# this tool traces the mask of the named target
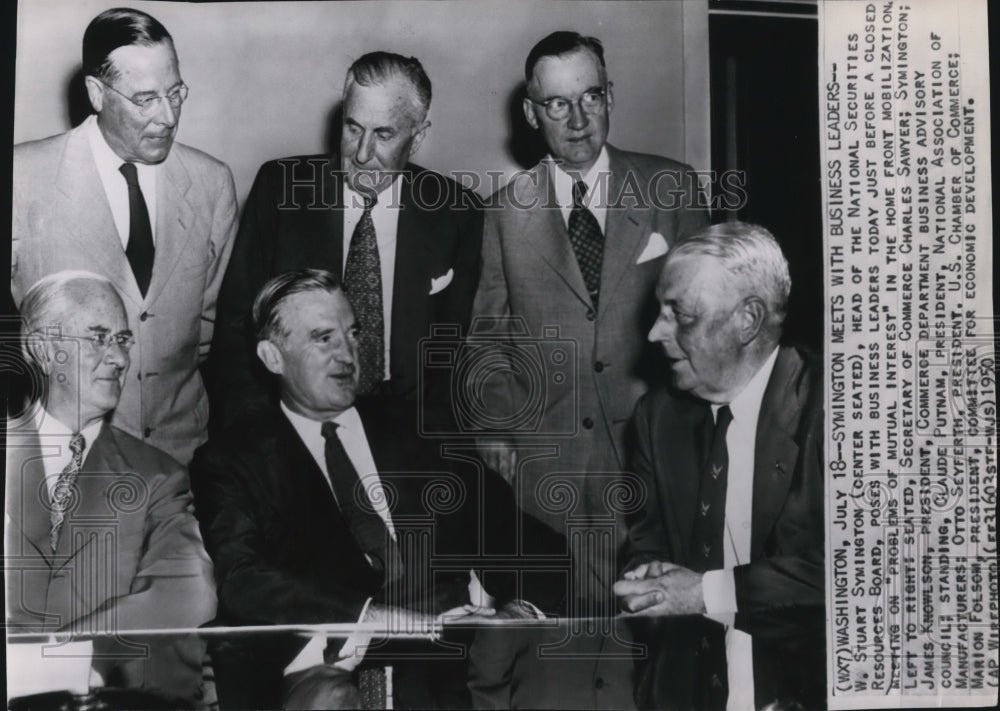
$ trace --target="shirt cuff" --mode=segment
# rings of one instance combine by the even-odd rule
[[[284,676],[326,663],[324,655],[328,642],[327,636],[318,635],[312,637],[291,663],[284,670]],[[338,660],[332,666],[345,671],[351,671],[359,665],[363,658],[365,648],[372,635],[368,632],[355,632],[347,638],[338,653]],[[368,597],[358,618],[358,623],[363,622],[373,599]],[[357,652],[360,646],[362,651]]]
[[[737,612],[737,607],[734,575],[731,569],[706,571],[702,579],[703,598],[707,614],[714,614],[733,613]]]

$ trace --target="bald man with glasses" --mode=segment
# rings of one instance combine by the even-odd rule
[[[85,269],[107,277],[121,294],[137,345],[132,351],[132,367],[112,419],[117,427],[187,464],[195,448],[207,438],[208,400],[198,368],[208,355],[214,327],[217,296],[236,230],[236,192],[229,167],[205,153],[174,142],[188,88],[183,80],[171,35],[155,18],[137,10],[118,8],[102,12],[88,25],[83,38],[83,75],[94,114],[67,133],[15,146],[14,153],[11,290],[16,304],[32,284],[47,274],[67,269]]]

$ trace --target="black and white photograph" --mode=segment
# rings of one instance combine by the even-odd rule
[[[5,11],[10,108],[7,113],[11,280],[0,333],[4,394],[4,576],[8,709],[529,709],[781,711],[996,706],[1000,678],[997,537],[996,329],[994,314],[989,40],[986,0],[321,0],[315,1],[21,0]]]

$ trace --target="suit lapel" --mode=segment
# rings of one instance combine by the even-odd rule
[[[333,154],[325,165],[315,169],[326,171],[322,179],[324,218],[320,218],[322,227],[319,235],[315,235],[321,242],[326,256],[313,263],[319,265],[327,265],[327,269],[342,279],[345,253],[347,246],[344,233],[343,190],[344,175],[339,169],[339,157]]]
[[[514,233],[522,235],[525,240],[553,270],[556,274],[585,305],[590,305],[591,301],[569,238],[568,231],[557,202],[551,180],[549,162],[543,161],[515,187],[517,205],[506,205],[505,210],[512,212],[524,223],[515,228]],[[523,190],[516,190],[523,184]]]
[[[121,453],[108,424],[104,423],[87,456],[76,481],[76,504],[67,516],[60,533],[56,551],[59,567],[64,566],[79,555],[86,548],[95,542],[85,529],[97,526],[103,531],[107,529],[110,521],[114,521],[116,536],[120,537],[127,533],[127,523],[122,511],[116,509],[110,496],[112,480],[118,477],[126,477],[134,473],[134,469]],[[76,526],[86,533],[79,542],[74,540],[73,531]],[[142,490],[138,495],[149,494]]]
[[[180,258],[186,250],[194,231],[195,212],[187,197],[191,184],[191,178],[175,149],[164,163],[157,177],[157,195],[156,240],[154,266],[147,298],[150,304],[163,293]],[[133,277],[130,286],[135,288],[133,296],[142,301]]]
[[[44,458],[46,454],[33,427],[29,426],[20,433],[9,433],[7,442],[6,473],[6,510],[10,518],[11,531],[21,531],[21,545],[16,550],[10,541],[6,551],[8,555],[33,557],[40,556],[51,565],[49,498],[45,480]]]
[[[413,364],[419,356],[417,352],[406,352],[405,346],[429,335],[428,330],[432,320],[428,302],[433,254],[434,225],[438,214],[425,209],[417,204],[412,195],[412,165],[399,178],[400,203],[401,207],[398,214],[397,231],[393,276],[393,300],[389,311],[391,320],[390,341],[390,370],[396,380],[401,373],[415,370]]]
[[[139,301],[139,293],[125,254],[90,147],[85,125],[71,132],[55,180],[57,206],[53,206],[52,214],[73,216],[64,226],[78,243],[90,245],[86,251],[87,258],[93,261],[92,270],[107,275],[127,297]],[[88,234],[79,233],[85,225]]]
[[[804,404],[795,385],[803,364],[793,349],[781,348],[762,400],[756,435],[754,471],[751,552],[751,561],[762,557],[765,543],[786,500],[798,455],[794,423],[798,422]]]
[[[650,231],[646,226],[651,218],[652,209],[637,209],[636,199],[648,200],[648,191],[640,182],[645,179],[631,163],[618,151],[607,145],[611,175],[609,180],[608,207],[606,215],[604,257],[602,265],[599,319],[607,310],[603,307],[610,302],[629,266],[635,263],[644,247],[643,237]]]

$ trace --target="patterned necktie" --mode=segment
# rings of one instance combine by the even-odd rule
[[[598,306],[601,270],[603,258],[604,236],[597,220],[593,214],[586,206],[585,201],[587,190],[586,184],[581,180],[574,183],[574,206],[570,214],[568,224],[570,240],[577,258],[578,264],[595,310]]]
[[[138,180],[136,167],[133,163],[127,162],[121,165],[119,169],[127,182],[129,195],[130,222],[128,243],[126,249],[126,255],[141,293],[144,298],[150,283],[155,253],[149,214]]]
[[[60,531],[65,519],[65,513],[72,499],[73,488],[82,466],[82,457],[86,442],[82,434],[76,433],[70,440],[69,447],[72,453],[72,458],[60,474],[53,490],[51,500],[50,521],[51,525],[50,534],[50,540],[53,553],[55,553],[59,538]]]
[[[711,439],[711,443],[702,476],[689,558],[690,568],[696,572],[722,569],[724,565],[724,538],[727,479],[729,459],[726,441],[727,430],[733,418],[730,408],[726,405],[719,408]]]
[[[353,307],[359,327],[360,382],[358,388],[358,395],[368,394],[385,379],[385,348],[383,298],[380,260],[375,229],[371,213],[376,200],[375,196],[364,195],[365,208],[361,218],[355,227],[348,251],[343,280],[344,290]]]
[[[397,582],[402,574],[402,565],[398,547],[384,521],[378,514],[360,484],[360,478],[337,434],[338,424],[334,422],[325,422],[320,429],[325,441],[325,457],[330,480],[339,506],[356,541],[375,569],[385,574],[385,585]]]

